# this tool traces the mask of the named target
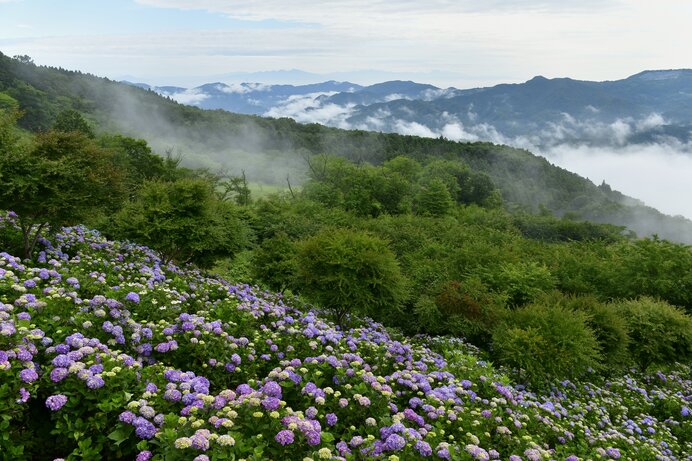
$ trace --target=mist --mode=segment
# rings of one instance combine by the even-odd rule
[[[614,189],[632,197],[640,199],[647,205],[653,207],[666,214],[675,216],[680,215],[692,220],[692,155],[680,150],[678,146],[665,144],[631,145],[615,148],[564,145],[555,146],[538,153],[557,165],[585,177],[599,185],[603,180]]]
[[[212,110],[208,116],[198,117],[194,123],[182,121],[180,107],[172,107],[176,103],[151,104],[145,91],[137,88],[119,85],[104,86],[100,80],[92,83],[94,92],[108,92],[107,99],[112,103],[106,108],[109,114],[103,121],[103,131],[115,132],[146,140],[155,152],[161,155],[169,153],[180,159],[183,166],[207,169],[212,172],[236,176],[244,173],[248,182],[286,187],[288,178],[293,185],[299,184],[304,180],[306,167],[304,157],[288,142],[279,142],[252,118],[246,117],[229,127],[224,117],[215,117]],[[192,98],[203,96],[190,94]]]

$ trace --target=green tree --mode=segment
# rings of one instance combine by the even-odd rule
[[[151,247],[159,252],[164,263],[175,262],[181,263],[192,262],[202,267],[210,267],[219,257],[231,257],[249,243],[249,231],[246,225],[239,219],[237,209],[233,204],[216,199],[211,184],[203,179],[185,178],[173,182],[153,181],[145,183],[140,189],[136,197],[124,206],[113,218],[110,231],[119,237],[123,237]]]
[[[352,312],[372,316],[379,319],[384,318],[396,311],[404,298],[405,292],[405,281],[400,271],[398,262],[385,241],[367,233],[346,229],[328,229],[299,244],[297,256],[297,281],[304,294],[315,303],[332,311],[338,323],[343,323],[347,314]]]
[[[116,160],[126,172],[126,185],[130,197],[134,197],[138,189],[145,181],[154,179],[173,180],[176,176],[177,163],[164,158],[154,153],[145,140],[132,138],[120,135],[103,135],[98,138],[97,142],[103,147],[113,151]]]
[[[452,209],[453,201],[448,188],[442,180],[438,178],[433,178],[429,183],[423,186],[416,195],[414,205],[416,213],[421,215],[442,216],[446,214]]]
[[[285,232],[281,231],[272,237],[264,240],[254,252],[252,270],[253,278],[260,280],[271,289],[282,292],[288,288],[295,277],[296,269],[296,263],[295,258],[297,251],[297,244],[291,240]]]
[[[46,229],[57,230],[60,226],[78,224],[102,212],[111,212],[118,207],[124,198],[123,173],[114,163],[111,152],[95,145],[91,139],[78,132],[49,132],[38,136],[32,149],[16,149],[0,147],[0,208],[14,211],[18,216],[17,222],[21,229],[23,244],[22,252],[24,258],[30,258],[38,240]]]
[[[59,113],[54,122],[52,128],[53,130],[63,132],[79,132],[90,138],[94,138],[95,136],[92,128],[80,113],[70,108]]]

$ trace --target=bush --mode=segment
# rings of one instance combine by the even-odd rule
[[[498,269],[490,273],[486,276],[490,285],[497,291],[504,293],[508,296],[508,303],[512,306],[520,306],[531,302],[536,299],[541,295],[553,289],[556,283],[555,278],[547,267],[533,262],[521,262],[519,263],[504,263],[500,265]]]
[[[297,250],[295,242],[291,240],[285,232],[281,231],[272,237],[264,240],[254,252],[251,271],[254,279],[259,280],[270,289],[282,292],[289,288],[291,282],[295,276],[296,268],[295,257]]]
[[[602,367],[606,371],[616,371],[631,362],[628,353],[629,337],[627,323],[617,310],[611,306],[603,304],[593,296],[584,296],[564,295],[558,292],[554,292],[541,298],[541,303],[558,305],[571,310],[582,312],[587,315],[587,324],[593,330],[599,345]]]
[[[323,231],[300,244],[297,255],[297,279],[305,295],[317,304],[332,311],[338,322],[342,322],[346,314],[350,312],[369,315],[381,319],[389,315],[398,308],[404,298],[405,288],[404,278],[401,274],[397,260],[385,241],[366,233],[347,229]]]
[[[183,263],[192,262],[202,267],[209,268],[219,257],[232,257],[249,243],[249,230],[244,222],[239,219],[237,209],[233,204],[215,199],[211,186],[207,181],[200,179],[182,179],[174,182],[151,181],[142,185],[136,198],[130,202],[113,217],[110,230],[118,237],[130,239],[138,243],[149,245],[160,253],[164,263],[175,262]]]
[[[692,359],[692,319],[681,310],[672,306],[666,302],[648,297],[616,303],[614,307],[621,316],[626,319],[630,337],[629,354],[641,369],[645,370],[651,365],[660,365],[671,364],[675,362],[686,363]]]
[[[444,320],[444,332],[456,336],[461,336],[473,344],[480,346],[488,346],[491,340],[492,331],[500,319],[503,313],[504,297],[491,293],[487,286],[477,277],[471,277],[461,282],[456,280],[445,283],[435,299],[435,303]]]
[[[577,377],[598,364],[598,343],[595,335],[588,325],[588,316],[581,312],[576,312],[558,305],[534,304],[507,314],[506,320],[493,332],[493,346],[494,352],[501,363],[519,370],[526,380],[535,384],[553,379]]]

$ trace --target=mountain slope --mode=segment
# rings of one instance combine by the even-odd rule
[[[16,101],[26,113],[19,123],[29,130],[46,130],[61,110],[71,108],[86,114],[101,131],[115,131],[146,139],[159,152],[171,150],[182,155],[186,164],[226,170],[238,174],[243,169],[251,181],[286,185],[287,177],[295,185],[305,170],[305,157],[313,154],[328,153],[344,156],[352,160],[377,163],[400,154],[420,158],[436,156],[462,159],[474,169],[489,175],[509,205],[536,210],[541,205],[558,214],[574,213],[595,221],[627,226],[641,234],[658,233],[661,237],[692,243],[692,222],[680,217],[668,217],[651,208],[642,206],[607,187],[598,187],[584,178],[552,165],[546,160],[527,151],[486,143],[460,143],[447,140],[360,131],[346,131],[313,124],[303,125],[286,118],[275,120],[220,111],[210,111],[183,105],[148,90],[80,73],[22,63],[2,55],[0,59],[0,92]],[[419,100],[410,102],[423,105],[433,103]]]

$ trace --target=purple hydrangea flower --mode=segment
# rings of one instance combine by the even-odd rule
[[[17,403],[25,403],[29,400],[30,396],[30,394],[25,388],[21,388],[19,389],[20,397],[17,401]]]
[[[315,446],[320,444],[321,442],[321,433],[317,431],[307,431],[305,434],[307,441],[308,445]]]
[[[132,424],[132,423],[136,417],[136,415],[130,411],[123,411],[119,416],[119,420],[123,422],[128,424]]]
[[[37,380],[38,379],[38,375],[36,371],[32,368],[27,368],[22,370],[19,374],[21,380],[26,383],[31,383]]]
[[[328,413],[326,416],[326,422],[329,427],[336,425],[338,418],[336,414],[332,413]]]
[[[419,453],[421,455],[425,457],[432,455],[433,450],[429,443],[422,441],[417,441],[414,447]]]
[[[87,379],[86,382],[87,387],[91,389],[97,389],[103,387],[105,384],[104,380],[99,376],[92,376]]]
[[[136,458],[136,461],[149,461],[153,456],[152,452],[146,450],[139,453]]]
[[[66,378],[68,376],[69,372],[67,368],[58,367],[58,368],[53,369],[50,374],[50,379],[54,382],[59,382]]]
[[[156,427],[152,423],[146,419],[142,417],[137,417],[133,422],[135,429],[135,434],[142,439],[149,439],[153,438],[157,431]]]
[[[261,404],[265,409],[270,411],[277,410],[280,406],[281,401],[278,399],[274,397],[268,397],[264,399],[263,399],[261,403]]]
[[[277,383],[273,381],[269,381],[263,385],[261,391],[266,395],[270,397],[275,397],[280,399],[282,395],[282,390],[281,386]]]
[[[280,444],[283,446],[293,443],[294,439],[294,435],[292,431],[288,430],[282,430],[275,436],[275,440]]]
[[[137,304],[138,303],[140,302],[140,298],[138,293],[133,292],[129,292],[125,297],[125,300],[130,301]]]
[[[405,447],[406,443],[405,439],[401,436],[397,434],[392,434],[387,437],[384,445],[386,450],[392,451],[396,451],[400,450]]]
[[[68,399],[65,395],[61,394],[55,394],[57,395],[52,395],[47,398],[45,404],[50,410],[55,411],[59,410],[61,408],[66,404]]]

